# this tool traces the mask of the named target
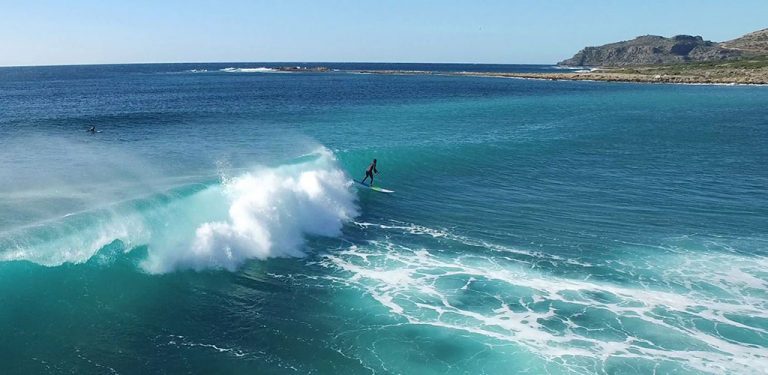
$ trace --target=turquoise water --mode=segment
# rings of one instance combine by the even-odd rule
[[[386,76],[343,73],[301,74],[270,73],[257,63],[0,68],[0,337],[0,365],[3,373],[364,373],[735,374],[764,373],[768,365],[768,99],[766,87],[653,85],[435,76]],[[378,185],[397,191],[389,195],[354,188],[351,178],[361,178],[371,158],[379,159]],[[452,70],[550,71],[546,66],[430,66],[416,68]],[[100,133],[84,132],[95,125]]]

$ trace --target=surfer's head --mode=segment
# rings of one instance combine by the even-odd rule
[[[376,164],[377,163],[377,159],[373,159],[373,163]]]

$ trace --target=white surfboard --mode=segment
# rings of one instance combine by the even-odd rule
[[[357,180],[353,180],[357,183],[357,186],[363,188],[367,188],[367,189],[383,193],[394,193],[394,191],[375,186],[371,186],[367,184]]]

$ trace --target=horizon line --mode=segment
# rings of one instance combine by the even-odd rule
[[[109,63],[74,63],[52,64],[5,65],[0,65],[0,68],[18,68],[35,67],[96,66],[136,65],[153,65],[176,64],[225,64],[229,63],[234,64],[263,63],[268,64],[291,64],[295,63],[308,64],[432,64],[455,65],[545,65],[550,66],[557,65],[557,63],[517,63],[471,62],[425,62],[421,61],[417,62],[409,61],[297,61],[291,61],[266,60],[262,61],[185,61],[163,62],[131,62]]]

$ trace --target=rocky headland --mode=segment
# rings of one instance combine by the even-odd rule
[[[586,47],[570,58],[559,62],[558,65],[565,66],[630,66],[660,64],[668,64],[703,61],[718,61],[738,58],[743,54],[740,50],[724,48],[720,44],[705,40],[700,36],[679,35],[669,38],[653,35],[639,36],[632,40],[613,43],[595,47]]]
[[[707,41],[699,36],[680,35],[669,38],[658,36],[641,36],[632,40],[585,48],[572,57],[559,63],[562,67],[586,67],[572,72],[532,73],[465,72],[440,72],[393,70],[383,70],[355,71],[359,73],[388,74],[433,74],[463,76],[474,76],[561,80],[585,80],[627,82],[705,84],[768,84],[768,29],[763,29],[726,42],[717,42]]]

